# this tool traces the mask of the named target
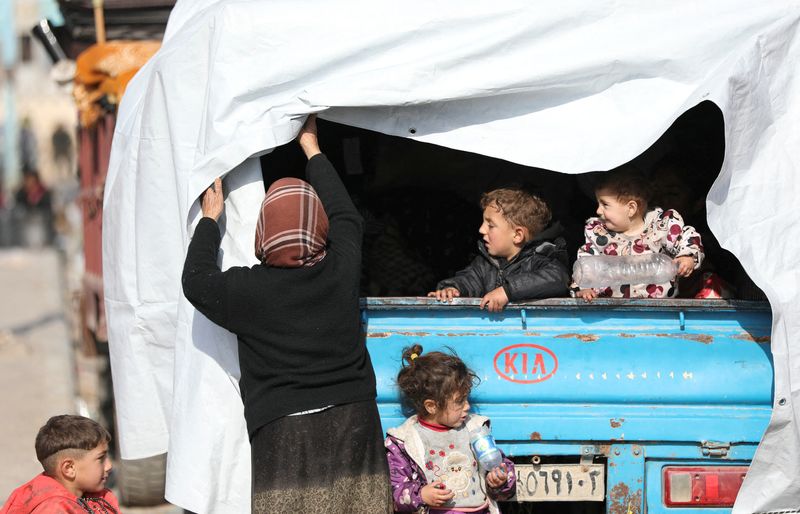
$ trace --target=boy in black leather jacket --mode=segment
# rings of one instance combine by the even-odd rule
[[[570,278],[567,268],[568,260],[565,241],[559,236],[561,229],[559,222],[548,226],[551,216],[550,210],[544,202],[537,197],[517,189],[497,189],[484,194],[480,200],[483,211],[483,222],[479,230],[483,237],[479,244],[479,254],[467,268],[458,272],[456,276],[439,282],[436,291],[427,294],[441,301],[450,301],[455,297],[482,297],[480,308],[486,307],[491,312],[500,312],[508,302],[567,295]]]

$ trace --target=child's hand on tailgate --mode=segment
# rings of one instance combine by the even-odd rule
[[[482,310],[485,306],[489,312],[500,312],[508,304],[509,300],[504,288],[501,286],[488,293],[481,299],[480,306]]]
[[[460,296],[460,292],[456,288],[452,287],[448,287],[432,292],[428,293],[428,297],[435,297],[438,301],[443,302],[451,302],[453,298]]]
[[[575,293],[575,296],[579,298],[583,298],[585,301],[590,302],[598,296],[595,290],[590,288],[585,289],[581,289]]]

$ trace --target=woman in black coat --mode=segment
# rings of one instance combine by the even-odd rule
[[[222,272],[217,263],[220,235],[217,222],[224,208],[220,178],[202,196],[202,217],[189,246],[182,279],[185,297],[206,317],[237,335],[241,372],[240,387],[251,445],[253,477],[253,513],[391,513],[391,497],[380,422],[375,401],[375,376],[361,333],[359,302],[362,221],[336,171],[318,147],[315,118],[311,116],[297,138],[307,157],[307,182],[283,178],[270,186],[262,206],[256,237],[256,254],[262,263],[251,267],[235,267]]]

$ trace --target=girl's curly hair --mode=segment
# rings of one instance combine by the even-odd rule
[[[425,400],[433,400],[440,409],[446,408],[448,401],[456,395],[468,396],[473,386],[477,385],[480,381],[478,377],[451,349],[449,353],[435,351],[422,355],[422,345],[416,344],[404,349],[402,355],[402,367],[398,374],[397,382],[402,394],[405,406],[419,415],[426,415],[424,404]]]

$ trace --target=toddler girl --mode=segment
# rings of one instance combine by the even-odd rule
[[[664,253],[674,258],[678,277],[688,277],[701,265],[704,255],[700,235],[691,225],[685,225],[680,214],[672,209],[664,210],[658,207],[648,210],[649,186],[643,176],[631,169],[619,169],[608,174],[594,190],[598,204],[597,217],[589,218],[585,228],[586,243],[578,249],[578,258],[593,255],[640,255],[654,253]],[[596,297],[654,298],[675,297],[678,293],[676,280],[659,284],[628,284],[598,289],[579,289],[575,283],[571,287],[572,293],[589,301]]]
[[[481,471],[470,444],[470,432],[490,425],[487,417],[469,414],[470,405],[467,399],[473,385],[479,379],[457,356],[434,351],[422,356],[422,346],[415,345],[403,351],[403,366],[398,375],[397,381],[405,403],[416,412],[400,426],[389,430],[385,443],[389,464],[395,510],[399,512],[415,512],[421,509],[439,514],[468,512],[477,514],[500,513],[496,501],[510,498],[515,492],[516,480],[513,463],[504,457],[502,464],[486,473]]]

